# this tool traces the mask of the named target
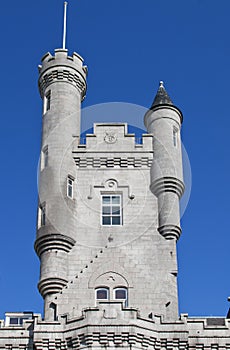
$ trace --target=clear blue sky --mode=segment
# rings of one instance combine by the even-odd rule
[[[192,0],[188,1],[180,0],[118,0],[114,1],[102,0],[69,0],[67,46],[71,52],[75,50],[83,56],[89,69],[87,98],[84,103],[84,107],[99,103],[120,101],[137,104],[146,107],[150,106],[158,87],[159,80],[164,80],[168,92],[174,102],[184,112],[183,141],[189,155],[192,169],[192,192],[189,204],[182,220],[183,233],[178,244],[180,312],[187,312],[191,315],[226,315],[228,308],[227,298],[230,294],[229,265],[230,229],[229,225],[230,171],[229,141],[230,125],[229,100],[230,60],[230,19],[230,0]],[[41,102],[37,87],[37,67],[43,54],[61,46],[63,0],[12,0],[2,1],[0,15],[1,49],[1,136],[1,192],[0,211],[1,215],[0,317],[7,311],[29,311],[42,312],[42,300],[36,288],[39,272],[39,261],[33,249],[35,234],[37,195],[36,172],[39,154],[41,127]]]

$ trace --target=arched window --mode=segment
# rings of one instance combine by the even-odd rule
[[[97,288],[95,291],[95,297],[97,301],[102,300],[109,300],[109,289],[107,288]]]
[[[116,300],[123,301],[125,306],[129,305],[128,304],[128,297],[127,288],[123,287],[117,287],[119,288],[115,288],[113,292],[114,292],[114,299]]]

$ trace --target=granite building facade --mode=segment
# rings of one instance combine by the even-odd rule
[[[183,119],[182,112],[174,105],[161,82],[152,105],[143,118],[147,131],[142,136],[142,143],[137,143],[134,134],[129,134],[127,123],[95,123],[93,134],[87,134],[85,142],[81,141],[81,103],[86,93],[87,67],[83,65],[83,59],[76,53],[69,55],[66,49],[56,49],[54,55],[47,53],[42,59],[42,63],[39,67],[39,89],[43,104],[38,213],[35,247],[41,266],[38,287],[44,301],[44,317],[31,313],[6,313],[6,320],[0,322],[0,349],[79,349],[92,348],[97,349],[116,348],[131,349],[135,348],[146,349],[230,349],[230,323],[228,318],[191,318],[186,314],[178,315],[177,274],[177,260],[176,245],[181,233],[179,203],[184,191],[180,131]]]

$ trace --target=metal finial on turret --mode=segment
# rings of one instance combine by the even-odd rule
[[[66,28],[67,12],[67,6],[68,2],[66,0],[64,3],[64,13],[63,28],[63,43],[62,48],[65,49],[66,47]]]
[[[164,82],[162,81],[159,82],[159,87],[164,87]]]

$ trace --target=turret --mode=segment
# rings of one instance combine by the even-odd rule
[[[83,64],[83,59],[76,53],[69,57],[67,49],[56,49],[54,57],[48,52],[42,59],[42,64],[39,68],[39,88],[41,97],[43,101],[42,132],[41,154],[39,188],[39,201],[37,231],[37,236],[35,244],[36,251],[41,261],[40,281],[38,285],[39,290],[45,301],[45,318],[50,319],[49,310],[56,307],[54,305],[50,306],[50,302],[52,295],[58,292],[64,287],[67,282],[66,262],[68,253],[75,244],[76,227],[74,214],[76,204],[73,196],[75,177],[75,165],[72,156],[73,142],[79,139],[80,131],[80,123],[81,101],[84,99],[86,91],[86,68]]]
[[[162,81],[160,85],[152,105],[148,112],[145,114],[144,122],[148,132],[153,135],[153,149],[154,153],[151,171],[151,183],[150,188],[152,192],[158,199],[158,231],[166,239],[178,239],[181,233],[180,220],[179,201],[184,191],[182,160],[180,131],[183,118],[181,111],[174,105],[166,91]]]

